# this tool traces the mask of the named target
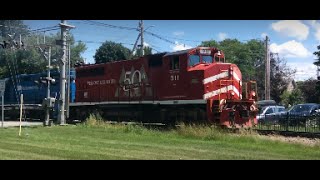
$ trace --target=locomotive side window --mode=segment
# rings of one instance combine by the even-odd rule
[[[180,68],[179,60],[179,56],[172,56],[170,60],[170,70],[175,70]]]
[[[190,55],[189,58],[189,66],[193,66],[199,63],[200,62],[200,58],[199,55]]]

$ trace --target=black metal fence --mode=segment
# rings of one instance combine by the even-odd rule
[[[297,132],[319,133],[320,133],[320,113],[315,114],[311,115],[299,114],[292,115],[294,114],[284,113],[286,114],[276,115],[267,115],[259,116],[258,120],[258,124],[256,128],[256,129],[261,130],[286,131]]]

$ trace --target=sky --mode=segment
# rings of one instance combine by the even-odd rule
[[[317,51],[317,46],[320,45],[320,20],[144,20],[144,26],[147,31],[152,33],[161,37],[162,39],[150,34],[144,34],[145,45],[152,47],[155,52],[171,52],[198,46],[202,41],[209,40],[215,40],[220,41],[227,38],[235,38],[243,42],[253,39],[265,39],[266,35],[270,38],[270,51],[277,53],[287,61],[287,65],[297,71],[294,77],[296,81],[312,78],[316,79],[317,71],[317,67],[312,64],[317,57],[312,53]],[[105,26],[93,25],[87,21],[83,20],[67,20],[67,23],[76,27],[70,31],[74,36],[76,41],[82,41],[86,43],[88,49],[82,55],[86,60],[87,63],[94,63],[94,54],[101,44],[107,40],[121,43],[131,50],[138,36],[139,32],[135,30],[129,30],[125,28],[113,28],[113,26]],[[137,28],[140,20],[93,20],[91,21],[117,26]],[[58,20],[24,20],[25,24],[34,29],[58,25],[62,21]],[[46,33],[55,33],[53,31]]]

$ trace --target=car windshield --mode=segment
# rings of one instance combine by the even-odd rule
[[[292,107],[289,111],[292,112],[296,112],[294,113],[301,112],[310,111],[313,106],[314,105],[296,105]]]
[[[265,107],[261,107],[257,108],[259,109],[259,114],[262,114],[268,106],[263,106]]]

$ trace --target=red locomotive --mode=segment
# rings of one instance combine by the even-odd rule
[[[76,68],[76,96],[75,103],[71,104],[71,112],[75,113],[70,117],[77,116],[84,117],[89,113],[97,111],[109,119],[124,120],[135,120],[147,122],[156,122],[173,123],[179,121],[185,121],[194,122],[203,120],[229,127],[250,127],[257,124],[256,117],[257,109],[255,103],[257,99],[255,82],[242,83],[242,77],[241,72],[237,65],[225,62],[224,53],[216,48],[201,47],[169,53],[164,53],[149,55],[132,60],[127,60],[100,64],[80,66]],[[245,89],[242,93],[242,88]]]

